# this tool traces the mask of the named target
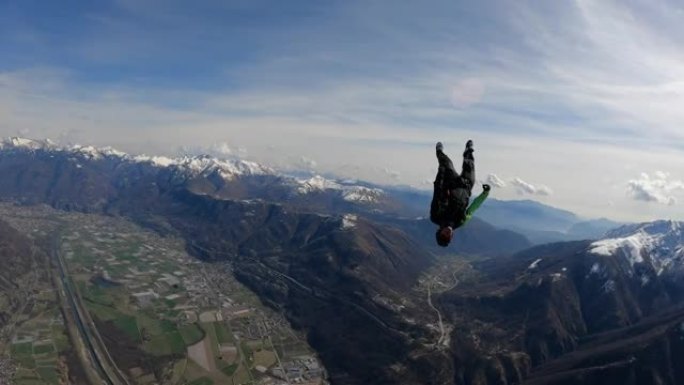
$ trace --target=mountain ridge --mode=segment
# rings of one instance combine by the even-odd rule
[[[227,180],[215,173],[184,174],[173,167],[78,155],[78,162],[63,153],[33,148],[0,150],[0,176],[8,182],[0,186],[0,198],[28,204],[45,203],[63,209],[124,216],[152,228],[183,236],[191,253],[207,262],[229,261],[236,276],[266,303],[283,313],[292,325],[306,332],[312,345],[320,352],[334,384],[478,385],[523,383],[528,376],[581,348],[586,340],[601,333],[614,332],[626,338],[633,327],[649,317],[666,324],[659,314],[684,300],[675,294],[683,279],[676,274],[658,274],[650,254],[639,252],[644,261],[630,262],[631,250],[614,246],[609,254],[591,252],[600,245],[593,240],[557,243],[528,248],[528,241],[511,231],[494,229],[476,218],[460,232],[464,238],[454,243],[472,254],[473,260],[431,249],[434,227],[429,221],[388,216],[375,206],[345,201],[341,195],[320,191],[301,199],[292,194],[292,187],[269,175],[248,175]],[[642,337],[648,346],[670,340],[675,334]],[[672,229],[672,224],[650,225],[658,237]],[[621,362],[640,351],[622,349],[613,362]],[[645,233],[644,227],[627,228],[614,236],[630,237],[626,229]],[[585,354],[589,360],[602,354],[592,347]],[[489,255],[473,255],[486,249]],[[660,373],[668,367],[653,367]],[[447,278],[438,283],[440,273]]]

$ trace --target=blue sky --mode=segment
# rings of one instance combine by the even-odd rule
[[[428,188],[435,169],[432,146],[440,139],[455,156],[470,136],[476,141],[479,178],[500,183],[496,196],[508,199],[533,198],[586,215],[635,220],[659,218],[683,219],[684,171],[684,108],[684,10],[674,1],[424,1],[202,1],[120,0],[96,2],[0,1],[0,133],[115,146],[129,152],[176,153],[181,146],[212,148],[224,142],[238,155],[283,168],[312,168],[315,172]]]

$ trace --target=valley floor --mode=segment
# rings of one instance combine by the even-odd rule
[[[73,285],[76,299],[86,310],[94,328],[83,333],[103,342],[104,349],[130,384],[151,384],[155,383],[200,385],[223,384],[324,384],[326,375],[325,369],[302,335],[292,329],[283,317],[263,305],[255,295],[234,279],[230,264],[205,263],[187,255],[183,241],[173,236],[162,236],[120,218],[63,212],[43,206],[29,207],[1,204],[0,218],[45,246],[65,262],[68,272],[67,286]],[[23,312],[9,322],[0,341],[0,377],[11,378],[16,385],[66,384],[68,378],[88,378],[93,365],[81,365],[84,356],[69,338],[68,328],[69,318],[63,316],[64,307],[55,289],[58,285],[50,280],[35,280],[27,285],[30,289]],[[53,278],[57,275],[56,262],[45,264],[45,273]]]

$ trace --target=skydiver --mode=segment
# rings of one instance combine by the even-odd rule
[[[475,173],[473,151],[473,141],[468,139],[463,156],[462,170],[460,176],[456,171],[452,162],[448,156],[443,153],[443,146],[441,142],[436,143],[436,153],[439,164],[437,175],[434,184],[434,189],[430,212],[430,220],[439,226],[436,235],[436,242],[443,247],[448,246],[453,237],[453,231],[457,228],[462,226],[471,218],[473,214],[482,204],[488,196],[490,189],[489,184],[483,184],[483,191],[469,206],[469,202],[475,182]]]

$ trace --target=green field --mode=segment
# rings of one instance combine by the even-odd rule
[[[38,376],[33,370],[29,370],[24,368],[19,368],[16,373],[15,375],[15,379],[18,383],[21,380],[39,380]]]
[[[52,327],[52,338],[59,353],[69,349],[70,345],[69,339],[63,327],[56,325]]]
[[[164,334],[169,329],[167,324],[163,325],[162,322],[154,318],[154,316],[147,314],[143,313],[137,315],[137,322],[140,329],[141,330],[145,329],[145,331],[148,335],[152,336]]]
[[[45,385],[45,381],[35,378],[28,378],[26,379],[17,379],[15,382],[16,385]]]
[[[275,354],[271,351],[266,350],[262,350],[254,353],[254,362],[255,366],[258,365],[268,368],[276,364],[277,360]]]
[[[21,343],[12,345],[11,350],[12,355],[16,357],[21,356],[29,356],[33,353],[32,347],[32,343],[28,342],[29,343]]]
[[[237,371],[239,367],[239,364],[236,363],[223,367],[221,370],[224,374],[230,377],[232,377]]]
[[[111,306],[102,305],[102,304],[90,301],[86,297],[85,304],[90,314],[95,316],[101,320],[106,321],[114,320],[122,314],[115,308]]]
[[[109,294],[110,289],[106,289],[99,287],[95,285],[87,284],[85,290],[80,287],[82,295],[92,301],[104,305],[109,306],[113,306],[114,302],[110,293]]]
[[[44,381],[49,383],[52,384],[58,385],[60,381],[59,380],[59,376],[55,368],[53,367],[40,367],[36,369],[36,370]]]
[[[160,328],[163,333],[167,333],[177,331],[177,327],[176,327],[175,323],[172,322],[168,320],[161,320],[160,324]]]
[[[233,383],[236,384],[243,384],[249,382],[250,378],[250,374],[248,369],[243,366],[240,366],[233,376]]]
[[[252,349],[247,342],[241,340],[240,347],[243,353],[250,365],[251,365],[254,359]]]
[[[36,365],[32,355],[32,348],[31,344],[28,344],[30,350],[26,351],[26,347],[25,344],[20,344],[22,345],[16,353],[13,346],[12,358],[17,362],[23,367],[27,369],[35,369]]]
[[[140,332],[138,328],[138,324],[136,318],[132,316],[126,315],[121,315],[113,320],[114,325],[119,329],[126,333],[130,337],[136,341],[140,341],[141,339]]]
[[[145,350],[152,354],[161,356],[173,354],[184,354],[186,351],[186,345],[181,334],[177,331],[151,337],[150,341],[145,342],[144,346]]]
[[[33,348],[33,354],[39,355],[53,353],[55,352],[55,347],[51,344],[44,344],[42,345],[35,345]]]
[[[194,380],[187,385],[212,385],[215,383],[209,378],[205,377]]]
[[[213,324],[216,332],[217,339],[220,344],[231,343],[235,341],[232,334],[226,325],[222,322],[218,322]]]
[[[196,324],[182,326],[179,330],[184,341],[188,346],[196,343],[200,341],[204,337],[204,333],[202,329]]]

